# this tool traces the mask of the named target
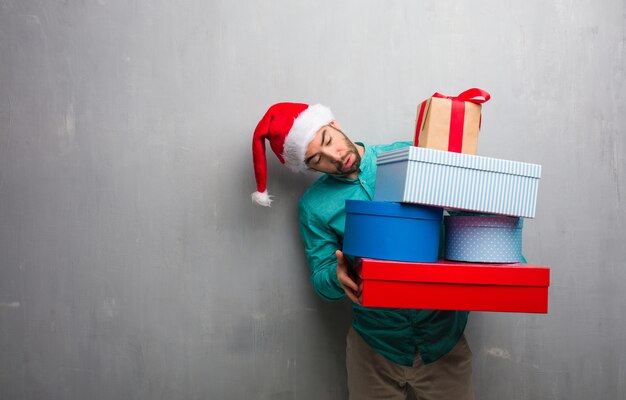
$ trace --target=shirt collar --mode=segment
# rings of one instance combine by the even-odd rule
[[[370,173],[372,166],[372,162],[375,162],[372,151],[370,147],[361,142],[356,142],[356,144],[364,147],[364,153],[362,157],[361,162],[359,176],[363,175],[367,175]]]

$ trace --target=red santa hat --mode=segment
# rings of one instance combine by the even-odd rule
[[[329,108],[319,104],[311,105],[296,103],[277,103],[270,107],[258,124],[255,130],[252,143],[253,160],[257,189],[252,195],[252,201],[263,206],[270,206],[272,200],[267,191],[267,164],[265,152],[265,140],[269,141],[271,148],[281,162],[296,172],[308,169],[304,162],[306,150],[319,128],[333,121],[334,117]]]

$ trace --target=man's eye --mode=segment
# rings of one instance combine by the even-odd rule
[[[330,145],[332,141],[332,137],[330,137],[326,144],[326,146]]]

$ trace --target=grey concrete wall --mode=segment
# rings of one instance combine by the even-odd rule
[[[249,194],[254,190],[250,145],[252,130],[268,106],[277,101],[323,102],[331,107],[350,137],[372,143],[411,139],[416,104],[436,90],[450,95],[475,86],[490,90],[493,98],[484,108],[479,154],[543,164],[536,219],[525,224],[524,251],[528,261],[552,267],[549,315],[473,313],[467,333],[474,351],[477,399],[622,399],[626,397],[626,294],[625,131],[626,6],[623,0],[589,1],[214,1],[0,0],[0,399],[341,399],[345,397],[344,338],[351,317],[348,303],[325,303],[312,293],[297,227],[296,200],[315,177],[291,174],[270,154],[269,189],[277,198],[271,210],[251,205]]]

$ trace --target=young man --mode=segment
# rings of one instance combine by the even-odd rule
[[[299,201],[300,228],[315,290],[324,299],[334,301],[347,296],[353,303],[354,316],[352,326],[347,337],[346,363],[350,399],[406,399],[409,392],[415,393],[419,399],[456,400],[473,399],[471,372],[471,352],[463,334],[467,321],[468,312],[449,311],[365,308],[360,305],[360,284],[352,278],[349,260],[341,253],[345,220],[345,199],[372,200],[374,194],[377,156],[382,152],[410,145],[406,142],[373,146],[351,141],[343,132],[329,109],[319,104],[311,106],[295,103],[278,103],[270,108],[258,125],[253,140],[253,151],[257,190],[252,196],[255,202],[269,207],[271,200],[266,190],[265,139],[269,140],[271,147],[281,161],[295,171],[311,169],[324,173],[307,191]]]

